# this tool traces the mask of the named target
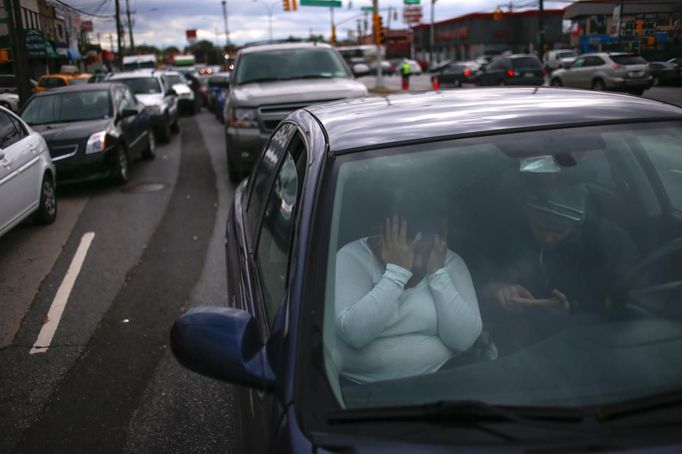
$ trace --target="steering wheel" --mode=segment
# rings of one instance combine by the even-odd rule
[[[682,254],[682,237],[671,240],[648,254],[633,266],[631,270],[622,278],[617,288],[616,294],[625,297],[631,301],[634,297],[646,297],[656,299],[655,297],[673,293],[682,289],[682,265],[677,268],[680,270],[679,278],[661,283],[657,283],[643,287],[636,287],[636,282],[640,281],[642,277],[654,271],[656,265],[678,254]]]

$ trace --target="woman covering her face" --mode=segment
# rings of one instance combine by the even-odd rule
[[[336,324],[343,360],[342,373],[347,379],[361,383],[410,376],[435,372],[448,361],[470,348],[481,334],[482,325],[477,299],[468,268],[462,258],[447,248],[445,217],[436,210],[423,209],[417,202],[386,218],[380,227],[377,236],[361,238],[346,245],[338,251],[336,269]]]

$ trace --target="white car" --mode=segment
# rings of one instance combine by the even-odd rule
[[[19,102],[19,95],[12,93],[0,93],[0,106],[4,107],[17,114],[19,110],[18,106]]]
[[[5,108],[0,107],[0,237],[22,221],[30,216],[39,224],[50,224],[55,220],[57,213],[57,203],[55,195],[55,168],[52,162],[47,144],[40,134],[34,131],[18,117]]]

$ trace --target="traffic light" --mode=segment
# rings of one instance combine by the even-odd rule
[[[286,11],[290,11],[291,9],[290,0],[282,0],[283,10]]]
[[[381,44],[383,41],[383,26],[382,17],[376,13],[373,17],[373,30],[376,44]]]

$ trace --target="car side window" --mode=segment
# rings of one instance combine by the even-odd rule
[[[6,148],[12,145],[18,141],[22,138],[20,131],[16,127],[14,123],[10,118],[10,116],[3,112],[0,112],[0,148]]]
[[[15,117],[11,115],[9,115],[10,120],[13,122],[17,131],[19,136],[19,140],[23,139],[23,138],[28,136],[29,134],[28,132],[22,123]]]
[[[585,63],[585,58],[579,58],[575,60],[575,62],[570,66],[575,67],[583,67]]]
[[[290,248],[293,237],[296,210],[300,191],[302,175],[297,169],[297,158],[304,158],[305,154],[301,153],[302,141],[297,137],[291,143],[284,156],[268,198],[261,226],[256,254],[265,309],[270,325],[273,321],[285,291],[290,261]]]

